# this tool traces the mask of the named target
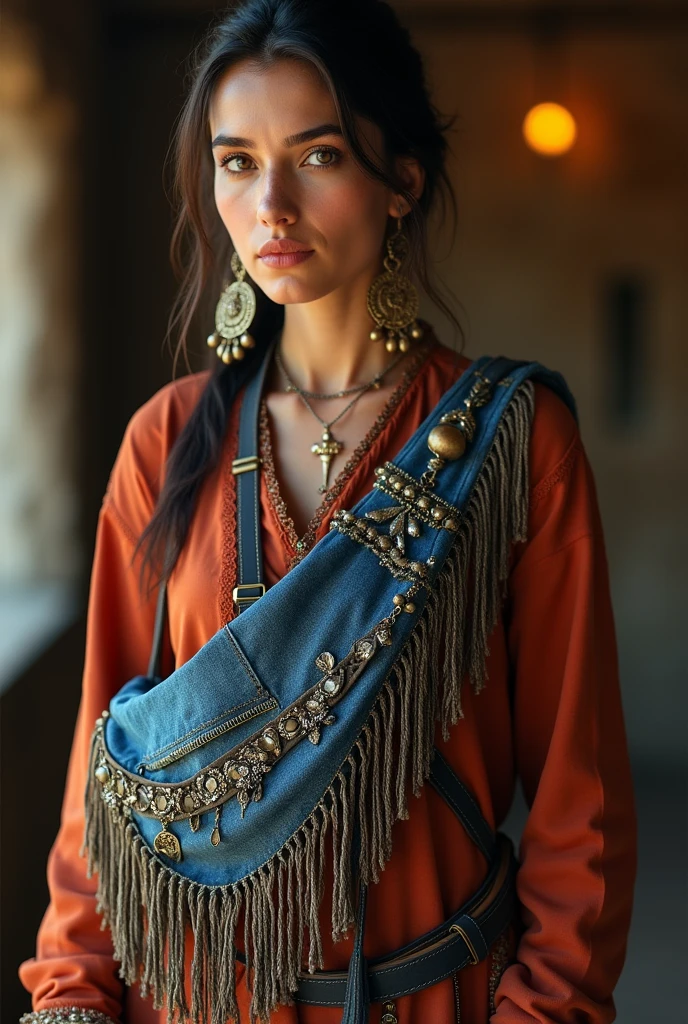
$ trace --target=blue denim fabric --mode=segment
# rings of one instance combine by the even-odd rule
[[[391,611],[393,595],[408,588],[377,562],[376,554],[337,531],[330,531],[309,554],[259,600],[210,639],[193,658],[160,683],[140,676],[126,684],[112,700],[104,737],[111,755],[126,769],[156,781],[177,782],[188,779],[269,722],[323,676],[314,661],[321,652],[330,651],[339,662],[355,642]],[[399,616],[393,629],[391,646],[379,648],[352,688],[333,709],[336,722],[323,728],[318,746],[302,739],[265,777],[262,800],[250,803],[242,820],[237,800],[231,799],[222,809],[220,846],[211,846],[212,812],[203,816],[200,830],[194,834],[184,820],[169,826],[181,839],[185,858],[174,870],[202,884],[230,884],[245,877],[274,855],[314,809],[358,737],[382,684],[423,610],[427,592],[421,591],[414,599],[416,612]],[[435,494],[462,509],[492,444],[500,419],[517,386],[530,377],[554,389],[577,417],[576,403],[562,376],[539,363],[484,357],[475,361],[449,390],[393,461],[417,479],[428,465],[427,435],[443,413],[461,406],[475,380],[472,372],[485,370],[493,382],[509,375],[512,384],[493,388],[490,403],[476,410],[477,431],[464,457],[445,466],[438,476]],[[145,768],[157,752],[174,751],[188,735],[201,736],[217,722],[230,722],[247,709],[256,714],[162,770]],[[430,577],[431,586],[455,538],[450,532],[423,525],[421,535],[407,542],[411,557],[423,561],[435,555]],[[351,510],[357,515],[392,504],[388,496],[374,489]],[[150,846],[161,824],[134,812],[133,819]],[[276,703],[270,710],[260,711],[261,701],[273,696]]]

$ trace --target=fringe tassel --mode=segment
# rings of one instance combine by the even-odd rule
[[[460,687],[466,676],[476,694],[485,686],[487,643],[506,590],[511,543],[527,540],[529,481],[527,452],[535,397],[531,381],[520,385],[508,406],[463,515],[454,546],[427,601],[424,612],[379,693],[363,730],[315,810],[272,858],[251,875],[232,886],[212,887],[190,882],[162,864],[147,848],[133,823],[124,821],[102,800],[93,783],[93,747],[88,780],[84,845],[90,874],[98,872],[97,908],[112,931],[115,958],[120,962],[120,975],[129,986],[139,982],[143,997],[151,996],[155,1010],[167,1003],[167,1019],[217,1024],[240,1020],[236,996],[236,925],[243,905],[247,987],[251,990],[250,1024],[266,1021],[279,1003],[291,1004],[303,961],[305,934],[308,930],[308,971],[324,967],[319,911],[324,893],[325,858],[329,848],[333,866],[331,933],[337,943],[355,922],[351,853],[354,820],[360,825],[359,869],[363,883],[376,882],[392,853],[392,830],[395,820],[408,818],[407,791],[419,796],[430,770],[436,721],[447,740],[450,726],[463,716]],[[185,987],[185,953],[189,930],[193,941],[190,1002]],[[393,738],[399,739],[396,760]]]

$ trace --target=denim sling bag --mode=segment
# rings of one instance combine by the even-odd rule
[[[536,362],[482,357],[468,367],[396,456],[375,471],[375,487],[351,509],[335,512],[329,533],[283,578],[266,592],[261,580],[256,441],[257,408],[269,353],[244,392],[237,475],[240,579],[234,595],[241,613],[218,631],[189,661],[161,680],[152,661],[148,674],[131,680],[116,694],[94,730],[87,790],[85,843],[91,872],[98,872],[98,903],[112,934],[121,976],[171,1013],[208,1024],[237,1020],[236,961],[244,961],[252,1023],[293,1000],[342,1007],[342,1024],[364,1024],[371,999],[384,1001],[386,1024],[395,1022],[393,999],[431,984],[484,957],[513,915],[515,860],[508,838],[491,830],[475,800],[433,744],[437,722],[445,739],[461,715],[461,685],[465,676],[477,693],[485,683],[485,652],[506,588],[510,545],[527,539],[529,442],[535,379],[555,390],[577,418],[575,401],[562,376]],[[369,962],[363,953],[366,894],[391,856],[393,823],[409,816],[408,790],[418,795],[427,780],[443,795],[486,858],[487,872],[478,892],[441,925],[388,956]],[[331,929],[335,943],[355,927],[349,973],[323,971],[320,913],[326,850],[332,855]],[[185,979],[185,942],[190,929],[194,942],[189,993]],[[234,936],[243,909],[244,955],[237,953]],[[161,591],[156,626],[159,641],[165,608]]]

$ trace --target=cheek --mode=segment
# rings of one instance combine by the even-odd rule
[[[381,186],[357,176],[351,180],[341,180],[326,188],[315,189],[304,204],[304,213],[326,241],[326,250],[339,261],[360,266],[368,263],[377,257],[387,218],[387,198]]]

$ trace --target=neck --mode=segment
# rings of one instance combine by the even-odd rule
[[[374,325],[367,311],[366,297],[369,280],[362,284],[358,282],[309,303],[286,305],[281,342],[281,353],[289,374],[297,385],[306,390],[329,392],[340,390],[365,382],[384,370],[395,357],[386,351],[382,343],[371,341],[369,335]]]

